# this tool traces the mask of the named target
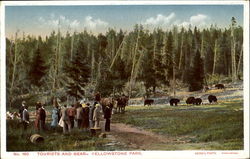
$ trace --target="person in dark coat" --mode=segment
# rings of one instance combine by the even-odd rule
[[[83,106],[83,119],[82,126],[84,130],[87,130],[89,127],[89,112],[90,110],[89,105],[90,105],[88,102],[87,104]]]
[[[58,106],[58,124],[61,118],[61,106]]]
[[[105,126],[105,131],[110,131],[110,121],[112,109],[108,106],[105,107],[104,118],[106,119]]]
[[[45,109],[42,105],[39,111],[40,115],[40,130],[45,130],[46,128],[45,127],[46,113]]]
[[[94,102],[94,103],[89,109],[89,127],[92,128],[94,127],[95,123],[93,119],[93,117],[94,111],[96,107],[95,107],[97,103],[98,102]]]
[[[22,101],[22,104],[20,108],[19,109],[19,113],[21,121],[22,123],[23,119],[23,111],[25,108],[25,106],[26,102],[24,101]]]

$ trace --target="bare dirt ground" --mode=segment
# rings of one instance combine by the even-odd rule
[[[185,136],[181,137],[175,138],[171,136],[164,136],[153,133],[149,131],[144,130],[137,127],[133,127],[129,125],[121,123],[112,123],[111,126],[111,130],[110,132],[106,132],[107,134],[107,138],[111,140],[111,143],[106,146],[122,146],[126,148],[126,150],[161,150],[168,149],[168,147],[181,144],[188,143],[190,142],[190,137]],[[102,125],[106,124],[103,121]]]

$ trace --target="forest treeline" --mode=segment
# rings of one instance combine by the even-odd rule
[[[211,78],[215,76],[221,76],[226,77],[233,81],[238,80],[242,78],[243,66],[243,31],[242,27],[237,25],[236,19],[232,16],[231,25],[226,28],[219,28],[212,25],[206,29],[191,28],[182,28],[175,26],[171,28],[156,28],[152,31],[147,30],[140,25],[135,25],[133,31],[116,31],[113,29],[108,29],[106,33],[96,35],[87,31],[62,34],[60,28],[44,38],[38,37],[21,35],[17,32],[13,39],[6,38],[6,67],[7,75],[6,79],[7,93],[7,101],[9,105],[16,100],[19,96],[32,93],[43,93],[54,97],[61,96],[71,96],[78,99],[98,91],[104,96],[108,96],[115,93],[125,93],[132,97],[138,95],[135,88],[143,86],[147,94],[161,88],[171,88],[173,91],[179,82],[187,85],[190,91],[200,90],[204,86],[209,84]]]

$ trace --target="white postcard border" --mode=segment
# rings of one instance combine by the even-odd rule
[[[167,1],[37,1],[21,2],[17,1],[1,2],[1,12],[0,10],[1,20],[1,56],[0,60],[1,64],[1,75],[0,73],[1,81],[1,96],[0,100],[1,104],[1,157],[4,159],[10,159],[14,158],[21,159],[38,158],[36,159],[45,158],[66,158],[73,157],[77,159],[87,158],[122,158],[138,158],[149,159],[156,158],[160,159],[171,158],[173,159],[178,158],[223,158],[227,159],[232,158],[245,158],[249,157],[249,1],[237,1],[232,1]],[[141,152],[142,155],[132,155],[128,153],[132,152],[130,151],[113,151],[119,153],[126,152],[128,155],[105,155],[105,151],[87,151],[88,155],[79,156],[75,155],[63,156],[62,155],[58,156],[55,154],[63,153],[64,151],[50,151],[48,152],[56,155],[40,155],[47,153],[46,151],[38,152],[28,152],[28,157],[26,152],[16,152],[22,155],[16,156],[14,152],[6,152],[6,90],[6,67],[5,44],[5,6],[19,6],[23,5],[27,6],[34,5],[56,5],[60,6],[65,5],[212,5],[210,4],[219,5],[238,5],[236,4],[244,5],[244,150],[236,151],[210,151],[206,150],[204,151],[200,150],[184,151],[132,151],[133,152]],[[69,153],[75,153],[78,151],[65,151]]]

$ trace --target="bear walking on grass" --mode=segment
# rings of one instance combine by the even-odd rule
[[[186,104],[193,104],[195,100],[195,98],[193,97],[189,97],[188,99],[187,97]]]
[[[216,102],[217,102],[217,97],[213,95],[209,95],[208,98],[209,103]]]
[[[218,89],[224,89],[226,87],[222,84],[217,84],[214,86]]]
[[[193,103],[193,104],[198,105],[200,105],[202,103],[202,99],[200,98],[195,98],[194,102]]]
[[[170,100],[170,104],[172,107],[174,103],[175,105],[176,107],[177,105],[180,101],[179,99],[173,98]]]
[[[148,105],[149,106],[153,104],[154,102],[154,100],[152,99],[145,99],[144,104],[144,106]]]

